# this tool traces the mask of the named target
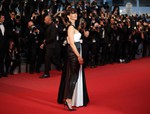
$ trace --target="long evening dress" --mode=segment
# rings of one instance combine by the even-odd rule
[[[85,76],[84,72],[84,68],[79,63],[77,57],[72,50],[72,49],[68,43],[67,48],[67,56],[63,71],[62,72],[61,82],[60,83],[58,95],[58,99],[57,100],[59,104],[64,103],[64,101],[67,97],[68,98],[72,99],[72,106],[76,106],[77,107],[82,106],[86,106],[88,104],[89,100],[88,94],[87,92]],[[74,42],[77,49],[80,53],[81,56],[82,54],[82,48],[80,43],[81,33],[80,34],[79,32],[74,34]]]

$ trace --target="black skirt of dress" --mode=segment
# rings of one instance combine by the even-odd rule
[[[67,95],[71,96],[70,95],[72,96],[73,93],[72,92],[74,91],[74,87],[70,88],[69,87],[70,84],[75,83],[76,83],[78,78],[80,65],[76,56],[72,50],[70,46],[71,45],[68,45],[67,50],[67,57],[63,68],[60,84],[58,94],[57,102],[60,104],[64,103],[64,100],[69,96]],[[89,100],[86,84],[84,69],[83,67],[82,71],[83,75],[83,106],[86,106],[88,104]],[[79,52],[80,49],[78,45],[76,45],[76,46]],[[75,78],[72,78],[73,77]]]

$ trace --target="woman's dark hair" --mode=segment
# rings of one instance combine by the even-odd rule
[[[77,10],[75,8],[71,8],[71,7],[66,10],[66,15],[68,15],[72,14],[77,13]]]
[[[67,18],[66,18],[69,25],[72,23],[70,22],[67,16],[68,15],[72,14],[77,13],[77,10],[75,8],[71,8],[71,7],[67,9],[65,15],[66,13],[66,16]]]

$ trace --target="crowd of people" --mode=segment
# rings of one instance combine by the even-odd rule
[[[66,10],[71,7],[75,8],[77,10],[78,18],[75,24],[75,28],[82,34],[80,42],[82,46],[82,53],[84,62],[83,66],[84,68],[89,67],[93,68],[100,65],[111,64],[116,63],[127,63],[137,58],[137,56],[145,57],[150,56],[150,18],[148,14],[136,15],[130,16],[126,14],[120,14],[118,6],[115,6],[112,11],[107,3],[98,5],[97,1],[95,0],[91,3],[86,1],[80,0],[76,2],[70,2],[67,0],[64,2],[60,0],[3,0],[0,4],[0,77],[6,77],[9,75],[13,75],[15,68],[19,66],[22,62],[26,62],[29,66],[29,73],[32,74],[35,72],[39,73],[41,70],[41,66],[43,63],[47,65],[45,73],[50,74],[46,73],[51,69],[49,62],[55,64],[57,70],[62,70],[66,56],[67,34]],[[51,42],[46,39],[48,33],[45,31],[47,30],[46,19],[45,19],[49,14],[52,19],[52,23],[56,26],[52,29],[56,37],[55,42],[52,47],[46,47],[45,43]],[[21,60],[25,57],[25,61]],[[40,77],[48,77],[43,75]],[[48,49],[45,48],[51,48],[51,51]]]

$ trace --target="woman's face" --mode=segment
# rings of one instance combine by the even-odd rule
[[[68,16],[70,18],[68,19],[74,21],[77,20],[77,13],[72,13]]]

